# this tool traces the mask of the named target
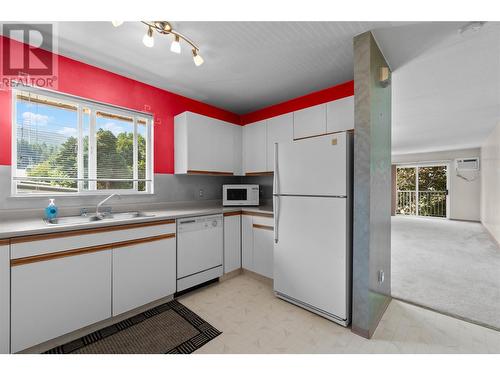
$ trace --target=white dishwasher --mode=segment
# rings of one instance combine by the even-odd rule
[[[222,276],[223,272],[223,216],[219,214],[206,216],[178,219],[177,224],[178,237],[177,242],[177,292],[179,292]]]

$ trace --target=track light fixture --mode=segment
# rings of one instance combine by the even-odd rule
[[[199,47],[190,39],[184,35],[173,29],[170,23],[166,21],[140,21],[147,26],[147,30],[142,40],[144,45],[150,48],[154,46],[154,32],[166,35],[171,34],[175,37],[170,46],[170,51],[179,54],[181,53],[181,47],[180,40],[182,40],[191,46],[192,50],[194,65],[199,66],[203,64],[204,60],[201,56]],[[121,25],[124,21],[112,21],[113,26],[117,27]]]

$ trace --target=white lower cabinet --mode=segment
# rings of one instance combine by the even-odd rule
[[[267,171],[274,171],[274,163],[275,143],[289,143],[293,141],[293,113],[289,113],[282,115],[271,118],[267,120],[267,140],[266,138],[267,146]]]
[[[242,215],[242,223],[241,227],[242,235],[242,267],[246,269],[267,277],[273,278],[273,219],[271,218],[246,215]]]
[[[0,245],[0,354],[4,354],[9,353],[10,321],[10,254],[8,242],[4,245]]]
[[[271,226],[254,224],[253,229],[253,240],[254,244],[253,253],[254,272],[260,274],[269,278],[273,278],[273,230]]]
[[[235,270],[241,268],[241,215],[229,215],[224,217],[224,274]]]
[[[176,290],[176,238],[164,239],[113,249],[113,316],[115,316],[159,299],[174,294]]]
[[[105,319],[111,317],[111,297],[112,255],[111,250],[102,251],[41,261],[32,263],[16,265],[11,268],[11,352],[17,352],[27,348]]]
[[[241,218],[241,233],[242,241],[241,239],[242,247],[242,268],[247,269],[253,272],[253,220],[252,216],[242,215]]]

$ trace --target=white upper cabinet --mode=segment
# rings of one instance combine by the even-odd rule
[[[274,143],[293,142],[293,113],[288,113],[283,115],[282,115],[271,118],[267,120],[267,171],[274,171]]]
[[[351,96],[344,98],[327,103],[327,131],[328,133],[344,131],[354,129],[354,96]]]
[[[174,120],[175,160],[175,174],[198,173],[209,173],[214,172],[232,174],[235,172],[235,136],[235,132],[240,131],[240,126],[226,122],[190,112],[185,112],[176,116]]]
[[[259,173],[267,171],[267,141],[266,121],[264,120],[243,126],[243,170],[245,174],[252,173]]]
[[[297,139],[325,134],[327,133],[327,117],[326,104],[322,104],[310,107],[294,112],[293,129],[293,138]]]
[[[240,175],[238,176],[244,175],[243,168],[243,131],[241,126],[233,126],[233,155],[234,153],[233,166],[234,164],[233,171],[234,175]]]
[[[256,174],[274,171],[274,144],[287,142],[304,138],[349,130],[354,128],[354,95],[330,102],[321,104],[249,124],[244,127],[190,112],[185,112],[176,116],[174,121],[175,125],[174,133],[175,145],[175,174],[221,173],[237,175]]]

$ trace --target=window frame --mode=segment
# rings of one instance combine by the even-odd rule
[[[125,195],[154,195],[154,154],[153,150],[154,138],[153,114],[97,101],[56,91],[30,86],[20,85],[12,88],[11,131],[11,197],[22,198],[58,196],[88,196],[116,194]],[[16,102],[18,94],[23,92],[45,96],[57,100],[69,101],[77,106],[77,140],[78,144],[77,159],[77,192],[66,192],[18,193],[17,188],[17,118]],[[97,178],[96,141],[96,114],[98,111],[133,118],[134,143],[133,168],[132,189],[117,189],[83,190],[83,185],[85,181],[83,177],[84,170],[83,159],[83,108],[88,108],[91,112],[89,124],[89,172],[88,179],[89,185],[97,182],[91,180]],[[138,191],[138,151],[137,142],[138,126],[145,126],[137,124],[139,119],[146,119],[146,154],[145,191]],[[91,175],[91,160],[94,164]]]

